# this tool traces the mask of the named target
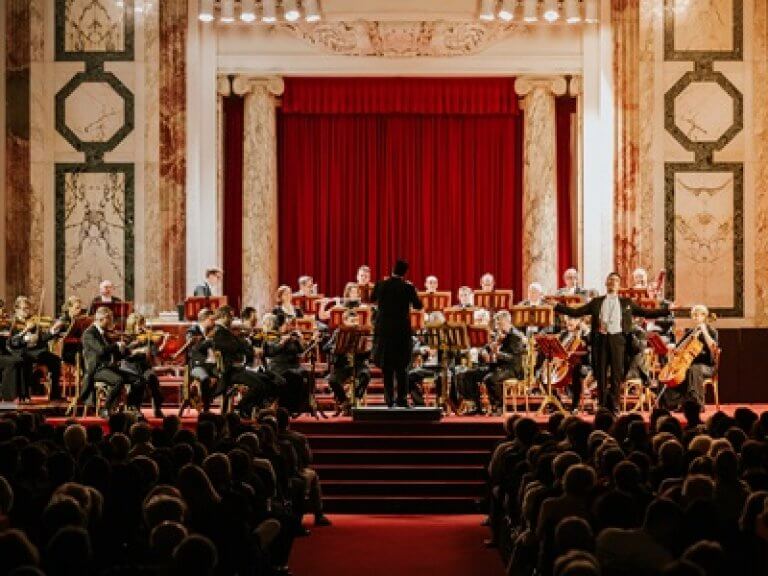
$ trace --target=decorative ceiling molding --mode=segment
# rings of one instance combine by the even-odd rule
[[[493,43],[512,33],[524,35],[530,33],[529,27],[519,23],[464,21],[378,21],[359,20],[350,22],[334,21],[330,22],[281,24],[279,28],[286,30],[303,40],[327,52],[340,55],[390,57],[463,56],[481,52]]]

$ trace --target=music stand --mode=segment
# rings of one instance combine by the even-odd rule
[[[368,340],[371,331],[365,328],[349,326],[341,326],[338,330],[336,337],[333,353],[335,355],[344,355],[348,357],[352,372],[350,389],[351,407],[358,408],[358,399],[356,393],[357,376],[355,355],[365,353]]]
[[[624,298],[628,298],[636,302],[638,302],[643,299],[648,299],[648,292],[647,288],[619,288],[619,297]]]
[[[111,310],[115,324],[116,329],[123,330],[125,326],[125,322],[127,318],[133,311],[133,302],[129,301],[117,302],[99,303],[98,308],[103,307]]]
[[[436,405],[443,407],[448,415],[451,411],[457,413],[456,409],[451,405],[448,392],[449,380],[448,358],[451,353],[457,353],[470,347],[467,326],[463,324],[445,324],[433,327],[427,326],[424,335],[427,346],[440,350],[441,370],[443,385]]]
[[[422,310],[411,310],[409,315],[410,321],[410,327],[413,332],[418,332],[423,330],[425,326],[425,321],[424,314]]]
[[[551,360],[556,359],[566,360],[570,357],[564,348],[557,335],[545,334],[537,334],[534,338],[539,351],[544,356],[543,379],[546,392],[537,414],[543,414],[547,406],[552,405],[561,413],[566,414],[566,411],[563,406],[558,397],[553,393],[551,379],[550,364]]]
[[[446,322],[454,324],[462,324],[469,325],[473,324],[475,308],[449,308],[445,310]]]
[[[546,300],[553,303],[558,303],[569,307],[573,307],[575,305],[580,305],[584,303],[584,298],[578,295],[554,295],[550,296],[546,296]]]
[[[349,310],[352,310],[356,312],[358,316],[358,324],[361,326],[370,326],[371,314],[371,309],[367,307],[348,308],[343,306],[335,306],[330,310],[329,327],[331,330],[343,326],[343,314]]]
[[[510,310],[513,325],[518,328],[522,328],[527,332],[527,328],[533,328],[540,329],[554,324],[554,309],[549,306],[513,306]],[[536,348],[533,336],[528,336],[528,343],[527,362],[525,366],[527,374],[525,379],[528,390],[532,389],[535,382]]]
[[[371,297],[374,285],[369,283],[370,284],[357,284],[360,296],[360,300],[365,303],[370,304],[371,300]]]
[[[227,296],[203,296],[199,297],[194,296],[185,298],[184,305],[184,316],[186,320],[195,322],[197,319],[198,313],[204,308],[214,311],[223,306],[227,305]]]
[[[478,291],[474,293],[474,303],[476,307],[488,309],[492,312],[505,309],[510,311],[513,306],[513,290],[494,290],[492,291]]]
[[[446,308],[450,307],[451,303],[451,292],[439,292],[419,292],[418,295],[422,302],[425,312],[442,311]]]
[[[311,314],[315,315],[319,313],[319,308],[323,295],[308,295],[294,295],[292,298],[292,304],[296,307],[300,308],[305,314]]]

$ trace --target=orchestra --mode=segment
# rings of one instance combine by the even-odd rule
[[[476,305],[474,290],[465,284],[458,289],[454,305],[440,303],[423,315],[410,332],[397,324],[410,345],[391,368],[386,368],[370,343],[387,324],[367,265],[361,265],[338,297],[323,297],[311,275],[300,276],[296,293],[286,284],[277,288],[275,305],[260,317],[254,306],[245,306],[238,321],[231,306],[199,309],[194,323],[185,324],[172,355],[164,350],[170,334],[153,331],[145,317],[132,311],[132,303],[125,301],[127,318],[122,330],[116,330],[112,304],[119,301],[112,281],[104,279],[88,309],[77,295],[68,296],[55,320],[33,310],[36,299],[19,295],[9,316],[0,307],[0,398],[27,402],[46,382],[48,401],[54,404],[65,396],[61,386],[78,373],[83,381],[74,398],[82,403],[93,402],[96,382],[106,393],[102,416],[118,409],[123,388],[127,391],[123,409],[139,410],[147,394],[155,417],[161,417],[163,397],[157,370],[177,359],[186,372],[187,392],[199,389],[199,411],[209,411],[218,397],[224,410],[239,395],[236,410],[247,417],[253,409],[278,403],[294,414],[316,411],[315,393],[327,386],[339,414],[349,414],[352,407],[365,402],[371,381],[380,377],[379,369],[390,369],[389,378],[398,383],[387,390],[386,404],[402,407],[430,404],[424,381],[433,381],[435,398],[445,399],[444,409],[468,414],[499,413],[505,410],[505,380],[524,381],[527,391],[535,396],[549,384],[573,414],[587,409],[591,390],[584,383],[593,380],[598,394],[591,407],[618,412],[618,397],[625,382],[631,380],[654,392],[656,405],[676,410],[688,399],[704,407],[704,383],[716,372],[720,354],[717,331],[706,305],[696,304],[689,310],[694,326],[680,335],[674,304],[664,299],[664,272],[652,281],[644,268],[636,268],[626,289],[617,273],[609,276],[604,297],[582,286],[579,270],[566,269],[562,286],[549,295],[539,282],[531,282],[517,306],[508,301],[485,308]],[[436,343],[435,336],[439,327],[459,327],[480,337],[482,341],[447,349]],[[537,334],[556,334],[566,354],[547,363],[538,352]],[[337,347],[342,330],[364,330],[369,348],[341,354]],[[542,308],[554,310],[551,325],[534,327],[521,321],[520,308]],[[206,282],[195,289],[203,298],[221,294],[221,269],[206,269]],[[498,288],[492,272],[481,275],[479,294],[512,293]],[[438,294],[438,277],[427,275],[422,293],[413,292],[412,311],[419,296]]]

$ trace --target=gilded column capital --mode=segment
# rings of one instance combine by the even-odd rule
[[[568,86],[565,77],[560,76],[523,75],[515,78],[515,91],[520,96],[526,96],[532,92],[537,88],[546,90],[556,96],[561,96],[565,94]]]
[[[269,94],[273,96],[278,97],[282,95],[284,91],[284,82],[281,76],[262,76],[236,75],[232,84],[232,91],[236,94],[242,96],[254,92],[259,89],[264,89]]]

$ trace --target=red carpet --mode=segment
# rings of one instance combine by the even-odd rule
[[[330,515],[334,526],[314,529],[310,536],[296,541],[290,566],[295,576],[399,576],[422,575],[457,576],[479,575],[488,576],[503,576],[504,570],[498,550],[485,548],[482,543],[489,534],[488,529],[480,526],[482,517],[478,515],[405,515]]]

